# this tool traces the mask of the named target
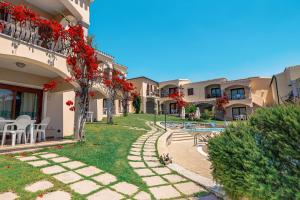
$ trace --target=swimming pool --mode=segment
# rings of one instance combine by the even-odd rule
[[[192,129],[187,128],[184,130],[187,130],[189,132],[211,132],[215,131],[217,132],[221,132],[225,130],[224,128],[190,128]]]

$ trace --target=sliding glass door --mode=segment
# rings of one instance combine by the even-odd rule
[[[28,115],[33,119],[40,121],[42,108],[42,100],[43,94],[42,90],[13,86],[8,85],[0,84],[0,117],[2,117],[6,119],[14,119],[21,115]]]

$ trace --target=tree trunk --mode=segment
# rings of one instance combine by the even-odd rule
[[[114,104],[114,100],[112,98],[108,98],[107,101],[107,107],[108,105],[107,114],[107,123],[109,124],[113,124],[113,116]]]
[[[128,116],[128,99],[124,99],[122,102],[123,111],[123,115],[124,117]]]

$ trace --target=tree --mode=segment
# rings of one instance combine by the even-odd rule
[[[222,114],[222,118],[224,118],[225,113],[226,115],[226,110],[225,106],[229,103],[229,100],[227,94],[224,92],[223,96],[216,99],[216,106],[215,110],[220,113]]]
[[[89,97],[92,88],[95,83],[98,83],[101,78],[101,72],[96,55],[96,51],[86,39],[82,26],[69,24],[68,28],[64,29],[59,22],[52,20],[44,19],[30,9],[23,5],[13,5],[10,3],[0,1],[0,7],[1,15],[5,16],[10,15],[14,20],[16,24],[22,25],[26,23],[27,28],[34,33],[38,27],[42,47],[48,48],[49,43],[57,43],[60,39],[60,42],[63,46],[63,51],[67,57],[66,61],[70,72],[70,77],[66,77],[66,81],[74,83],[77,87],[75,89],[76,96],[75,103],[68,101],[66,105],[70,106],[70,110],[75,111],[75,131],[74,129],[75,138],[81,141],[84,139],[84,126],[86,121],[89,104]],[[55,89],[58,83],[52,79],[50,82],[44,84],[44,90],[49,91]]]
[[[133,84],[125,80],[124,80],[122,84],[123,84],[121,88],[121,100],[123,111],[123,116],[127,116],[128,114],[128,110],[129,102],[131,98],[131,94],[134,90],[134,88]]]
[[[263,199],[267,200],[272,199],[300,199],[300,150],[299,146],[300,140],[300,105],[282,105],[270,108],[260,108],[251,116],[248,122],[240,122],[231,125],[220,135],[209,140],[208,146],[209,154],[209,158],[212,164],[214,179],[222,185],[227,194],[233,199]]]
[[[185,107],[187,103],[186,102],[184,99],[184,93],[179,91],[177,91],[173,93],[168,96],[175,101],[180,111],[183,107]]]
[[[108,69],[110,70],[105,70],[103,74],[103,83],[106,87],[107,101],[108,105],[107,116],[107,123],[109,124],[113,124],[113,116],[115,108],[115,101],[119,95],[120,98],[121,96],[121,92],[124,88],[125,77],[124,74],[119,71],[115,69]]]
[[[141,107],[141,97],[139,93],[135,91],[135,92],[132,93],[132,96],[133,100],[132,104],[135,110],[135,113],[138,114],[140,113]]]

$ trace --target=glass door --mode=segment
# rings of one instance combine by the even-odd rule
[[[13,116],[12,115],[13,112],[12,111],[14,100],[13,95],[14,97],[14,92],[11,90],[5,89],[1,89],[0,87],[0,117],[7,119],[12,119]]]

